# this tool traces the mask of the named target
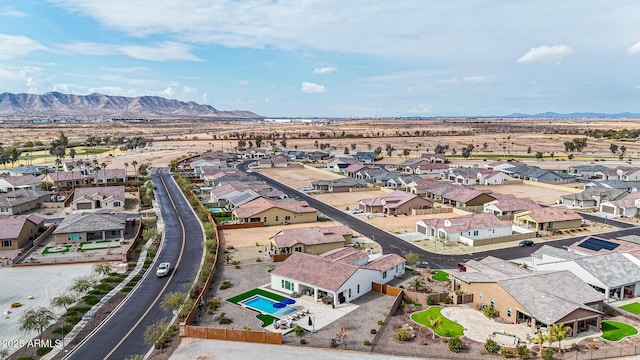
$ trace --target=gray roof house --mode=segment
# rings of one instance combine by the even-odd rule
[[[621,299],[625,297],[636,297],[640,295],[640,261],[631,255],[626,253],[613,252],[588,256],[580,256],[569,251],[557,249],[573,255],[567,255],[567,259],[562,260],[552,261],[552,257],[547,257],[547,261],[541,261],[534,265],[537,270],[566,270],[570,271],[583,281],[604,294],[607,299]],[[556,258],[563,256],[559,252]]]
[[[357,151],[353,156],[354,159],[360,161],[364,163],[370,163],[374,162],[377,158],[376,153],[374,152],[369,152]]]
[[[21,189],[17,190],[4,193],[0,193],[0,215],[18,215],[39,208],[43,202],[48,201],[54,193],[53,192],[27,189]]]
[[[341,178],[329,180],[320,180],[312,181],[311,183],[315,191],[316,190],[330,192],[349,192],[349,189],[354,188],[364,188],[368,186],[368,183],[364,180],[347,177],[348,178]]]
[[[514,178],[519,179],[537,182],[558,182],[562,181],[571,182],[575,180],[575,177],[571,175],[552,170],[542,169],[536,166],[531,166],[523,165],[501,170]]]
[[[618,200],[629,194],[626,190],[605,188],[601,187],[587,187],[583,192],[575,194],[567,194],[561,196],[561,203],[570,207],[577,208],[583,208],[598,207],[602,201],[607,201]]]
[[[127,214],[94,213],[78,212],[65,217],[53,233],[54,242],[58,244],[67,243],[77,243],[89,241],[123,239],[125,233]]]

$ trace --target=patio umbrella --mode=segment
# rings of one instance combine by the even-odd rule
[[[312,316],[309,316],[308,321],[308,325],[310,326],[314,325],[313,324],[311,317]]]
[[[275,308],[283,308],[287,305],[283,303],[274,303],[272,306]]]
[[[282,303],[287,304],[294,304],[297,302],[293,299],[287,298],[283,300]]]

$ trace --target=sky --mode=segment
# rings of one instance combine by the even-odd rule
[[[52,91],[82,95],[93,93],[126,96],[154,95],[211,105],[220,110],[247,110],[269,117],[499,116],[514,113],[569,112],[640,112],[640,2],[636,0],[527,1],[521,0],[192,0],[0,0],[0,92],[43,94]]]

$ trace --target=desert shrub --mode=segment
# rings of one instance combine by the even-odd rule
[[[395,337],[397,340],[402,341],[409,341],[411,337],[410,338],[410,334],[404,329],[399,330],[401,331],[396,332]]]
[[[370,332],[370,334],[374,334],[374,336],[377,332],[377,330],[375,329],[371,329]]]
[[[308,342],[305,341],[307,340],[303,338],[301,339],[300,340],[300,344],[304,345]]]
[[[86,304],[90,305],[94,305],[98,303],[99,302],[99,298],[97,296],[93,295],[87,295],[83,297],[83,300]]]
[[[493,318],[495,315],[495,307],[491,305],[486,307],[482,310],[484,315],[490,318]]]
[[[448,347],[450,351],[456,353],[460,352],[465,349],[464,348],[464,343],[459,339],[461,338],[455,337],[457,338],[452,338],[448,340]]]
[[[544,360],[552,360],[554,357],[554,352],[552,349],[548,348],[545,348],[541,350],[541,356],[543,359]]]
[[[62,326],[57,328],[52,331],[53,333],[62,334],[62,333],[67,334],[73,329],[75,325],[70,324],[66,324]]]
[[[486,352],[491,353],[496,353],[500,350],[500,346],[498,344],[494,339],[489,338],[485,341],[484,346],[484,348]]]
[[[80,316],[75,316],[69,316],[65,317],[65,322],[69,323],[73,325],[78,324],[76,323],[80,322],[81,318]]]
[[[383,320],[378,320],[377,323],[379,326],[383,325]]]
[[[226,280],[222,282],[219,289],[222,290],[228,289],[228,288],[232,286],[231,282],[227,280]]]
[[[528,349],[527,345],[523,344],[524,345],[518,345],[516,348],[516,353],[521,360],[525,360],[529,359],[531,355],[530,352],[529,347]]]
[[[511,358],[515,356],[515,355],[512,351],[512,350],[504,346],[500,348],[500,354],[506,358]]]
[[[436,302],[433,296],[429,295],[428,297],[427,295],[427,305],[431,306],[436,304]]]
[[[453,300],[448,296],[447,296],[443,298],[442,297],[441,302],[444,304],[452,304],[453,302]]]
[[[363,343],[363,345],[368,346],[372,345],[371,344],[370,340],[366,339],[365,339]]]
[[[302,336],[304,331],[303,327],[297,326],[294,328],[294,332],[296,336]]]
[[[43,356],[49,353],[53,348],[48,346],[42,346],[44,347],[40,347],[36,350],[36,354],[39,356]]]
[[[330,345],[332,348],[336,348],[338,345],[338,343],[336,339],[335,338],[331,338],[333,339],[330,339]]]

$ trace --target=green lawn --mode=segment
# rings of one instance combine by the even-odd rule
[[[603,321],[601,326],[603,334],[602,333],[602,338],[612,341],[618,341],[626,337],[638,334],[638,330],[632,326],[624,323],[613,321]]]
[[[255,295],[260,295],[266,298],[268,298],[278,302],[280,302],[285,299],[285,297],[257,288],[255,288],[246,292],[233,297],[226,300],[232,303],[236,304]]]
[[[635,303],[630,303],[626,305],[620,306],[621,309],[628,311],[635,314],[640,314],[640,302],[633,302]]]
[[[449,275],[447,272],[440,270],[434,270],[432,275],[432,279],[438,281],[443,282],[447,282],[451,279],[449,279]]]
[[[450,320],[442,315],[441,314],[442,307],[436,306],[432,306],[425,310],[413,313],[411,316],[412,321],[430,328],[438,335],[444,337],[459,337],[463,335],[463,327],[459,324]],[[440,319],[434,328],[432,325],[433,319],[441,318]]]
[[[275,317],[267,314],[262,314],[260,313],[256,315],[257,318],[262,321],[262,327],[265,327],[272,324],[273,322],[274,321],[279,319]]]

